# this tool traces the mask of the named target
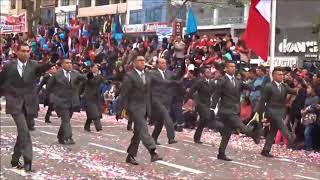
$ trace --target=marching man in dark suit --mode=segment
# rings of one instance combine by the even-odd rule
[[[270,153],[277,131],[279,130],[284,137],[288,139],[289,144],[287,145],[290,147],[294,141],[294,137],[292,133],[290,133],[287,127],[283,122],[283,120],[286,116],[286,100],[287,94],[297,94],[297,91],[288,87],[288,86],[282,83],[284,78],[284,73],[281,67],[275,67],[272,73],[273,81],[269,83],[264,87],[261,98],[258,104],[257,110],[261,115],[264,111],[266,114],[266,120],[270,122],[270,131],[266,139],[264,147],[261,153],[262,156],[269,157],[274,157]]]
[[[141,140],[143,144],[148,150],[151,156],[151,163],[162,159],[156,152],[156,145],[154,140],[148,131],[147,121],[146,117],[149,116],[150,118],[151,110],[151,91],[150,86],[151,80],[150,73],[144,70],[145,66],[145,60],[143,56],[138,56],[134,58],[134,69],[126,74],[124,78],[120,92],[118,109],[117,110],[117,118],[124,108],[126,108],[128,112],[129,117],[134,123],[134,127],[133,136],[130,144],[127,151],[128,155],[125,162],[135,165],[139,165],[135,158],[137,154],[139,145]]]
[[[87,78],[76,71],[72,71],[72,63],[70,59],[62,59],[62,69],[53,75],[49,80],[47,84],[47,89],[50,94],[50,100],[53,104],[54,108],[57,113],[61,118],[61,123],[59,131],[57,137],[60,144],[76,144],[72,138],[72,130],[70,120],[72,117],[73,112],[80,112],[79,86],[81,81],[85,81]]]
[[[13,118],[17,127],[18,133],[16,143],[14,147],[14,151],[11,162],[12,167],[23,168],[27,171],[32,171],[32,163],[33,155],[31,137],[29,132],[29,128],[33,126],[30,121],[37,116],[39,105],[36,85],[37,75],[43,73],[49,69],[53,65],[47,62],[41,65],[34,61],[29,59],[30,53],[30,49],[28,45],[24,43],[18,44],[17,59],[12,61],[5,65],[3,69],[0,73],[0,87],[5,87],[2,89],[6,91],[4,93],[6,100],[6,113],[11,115]],[[20,164],[19,160],[22,155],[24,159],[24,167]]]
[[[88,79],[85,84],[84,96],[87,119],[84,128],[85,130],[90,132],[90,126],[92,122],[92,120],[97,131],[101,131],[102,127],[100,119],[101,114],[100,110],[101,104],[99,100],[99,89],[100,85],[104,82],[104,78],[100,75],[99,76],[99,71],[98,67],[95,63],[90,69],[91,73],[88,73]]]
[[[200,144],[202,144],[201,139],[201,137],[204,127],[209,124],[210,121],[212,121],[211,125],[215,125],[217,129],[221,129],[223,126],[223,124],[216,122],[214,119],[214,112],[210,110],[211,100],[213,94],[215,89],[215,84],[213,80],[211,78],[212,76],[210,70],[207,68],[203,69],[202,70],[203,77],[198,79],[191,87],[189,91],[186,96],[187,97],[185,101],[189,100],[187,99],[193,98],[195,102],[196,104],[196,110],[199,114],[200,118],[200,122],[195,132],[194,137],[194,142]],[[196,92],[198,92],[197,93],[194,98],[193,97],[193,96]]]
[[[53,110],[54,110],[53,105],[50,101],[50,96],[47,90],[47,87],[46,87],[49,80],[53,75],[55,72],[56,74],[56,68],[54,65],[43,77],[38,87],[38,95],[40,91],[42,91],[44,98],[44,106],[48,106],[48,108],[45,117],[45,123],[51,123],[50,118],[51,115]],[[46,85],[45,86],[45,87],[42,86]]]
[[[258,131],[254,131],[243,124],[243,123],[240,119],[240,93],[243,88],[250,88],[235,78],[235,72],[236,68],[235,64],[231,62],[227,62],[225,70],[226,70],[226,74],[217,81],[216,89],[213,98],[212,109],[215,109],[219,101],[218,110],[218,115],[222,120],[224,127],[221,132],[222,138],[219,148],[219,153],[217,157],[219,159],[227,161],[232,161],[225,155],[225,151],[232,133],[235,129],[240,129],[240,131],[253,138],[254,141],[257,145],[259,142],[259,138]]]
[[[168,144],[178,143],[175,139],[175,134],[174,125],[169,113],[171,102],[172,96],[171,98],[170,87],[176,83],[177,85],[177,81],[169,80],[172,78],[173,74],[166,70],[166,59],[161,58],[156,61],[157,69],[152,71],[151,89],[152,93],[152,114],[151,118],[155,121],[155,127],[152,136],[154,139],[156,144],[159,145],[161,144],[157,140],[161,132],[164,124],[167,130]]]

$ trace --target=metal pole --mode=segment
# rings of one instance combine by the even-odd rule
[[[271,36],[270,41],[271,39],[270,46],[270,77],[272,77],[272,72],[274,68],[275,49],[275,39],[276,23],[276,8],[277,0],[272,0],[271,18]]]

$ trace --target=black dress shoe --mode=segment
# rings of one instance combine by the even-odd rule
[[[157,141],[155,141],[156,146],[157,145],[162,145]]]
[[[127,130],[130,131],[134,130],[131,128],[133,127],[128,126],[127,125]]]
[[[170,139],[168,142],[168,144],[174,144],[178,142],[179,141],[173,140],[175,139]]]
[[[88,132],[91,132],[90,128],[86,127],[84,127],[84,130]]]
[[[34,127],[29,127],[29,131],[35,131],[35,127],[33,126]]]
[[[61,144],[66,144],[65,140],[61,139],[58,139],[58,142]]]
[[[217,157],[217,159],[227,161],[232,161],[232,159],[228,158],[226,155],[222,154],[218,154]]]
[[[161,158],[157,153],[155,153],[151,155],[151,162],[154,162],[159,160],[163,160],[162,156]]]
[[[193,141],[197,144],[203,144],[203,142],[199,140],[195,140]]]
[[[134,165],[139,165],[139,164],[135,159],[134,157],[129,154],[126,159],[126,163],[128,163]]]
[[[65,142],[65,144],[71,145],[76,143],[74,141],[71,137],[69,140],[68,138]]]
[[[102,129],[96,129],[97,132],[102,131]]]
[[[262,151],[261,154],[262,156],[270,158],[273,158],[274,156],[270,154],[270,153],[266,151]]]
[[[11,161],[12,168],[23,169],[24,167],[20,161]]]
[[[25,162],[24,165],[24,170],[27,172],[34,172],[32,168],[32,163],[30,162]]]
[[[183,132],[183,127],[182,126],[178,126],[175,131],[179,132]]]

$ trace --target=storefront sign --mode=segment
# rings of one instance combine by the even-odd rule
[[[182,21],[180,20],[175,20],[173,23],[173,35],[176,36],[181,36],[182,34]]]
[[[284,53],[290,53],[294,52],[299,53],[317,53],[318,51],[318,45],[317,41],[313,41],[295,42],[288,42],[288,40],[287,39],[283,39],[283,41],[279,44],[278,49],[279,47],[279,52]]]
[[[158,23],[149,23],[145,24],[145,32],[154,32],[158,29],[156,28],[167,27],[167,23],[160,22]]]
[[[133,25],[124,25],[123,27],[124,33],[132,33],[143,32],[144,30],[144,24],[137,24]]]
[[[290,57],[274,57],[273,66],[274,67],[279,67],[277,66],[284,67],[297,67],[298,65],[298,57],[294,56]],[[266,66],[270,66],[271,60],[270,62],[270,57],[269,57],[267,62],[263,62],[262,65]]]
[[[156,33],[156,34],[158,37],[159,41],[163,41],[161,40],[166,37],[167,38],[168,38],[172,35],[173,31],[173,28],[171,27],[159,27],[161,28],[157,28]]]
[[[17,16],[1,16],[0,27],[0,34],[13,33],[17,33],[26,32],[28,31],[27,26],[27,20],[26,13],[23,13]]]

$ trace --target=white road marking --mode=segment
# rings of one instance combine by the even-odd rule
[[[33,174],[31,173],[26,173],[24,169],[9,168],[4,168],[4,170],[12,171],[13,172],[22,176],[27,176]]]
[[[285,162],[289,162],[301,165],[305,165],[305,163],[296,162],[296,161],[290,159],[282,158],[277,158],[277,160],[284,161]]]
[[[156,145],[163,148],[171,149],[174,150],[179,151],[180,149],[172,147],[170,147],[163,145]]]
[[[33,119],[36,121],[45,123],[45,121],[36,119]]]
[[[297,177],[311,180],[320,180],[320,179],[316,178],[310,177],[299,175],[294,175],[292,176]]]
[[[205,173],[205,172],[194,169],[179,165],[171,163],[164,161],[156,161],[156,163],[164,165],[171,167],[172,167],[185,171],[192,173],[198,174]],[[94,143],[89,143],[89,145],[91,145],[107,149],[118,152],[125,154],[128,152],[121,150],[114,148],[98,144]]]
[[[262,167],[254,165],[238,162],[236,161],[227,161],[227,162],[240,165],[246,166],[259,169]],[[217,160],[217,158],[213,157],[208,157],[215,160]]]
[[[103,148],[118,152],[125,154],[126,154],[126,151],[121,150],[114,148],[102,145],[94,143],[89,143],[89,145],[91,145]]]
[[[198,144],[193,141],[185,140],[182,141],[194,144],[207,146],[212,147],[213,147],[213,145],[207,144],[208,143]]]
[[[41,132],[49,135],[53,135],[56,136],[57,134],[51,132],[43,131],[39,131]]]

